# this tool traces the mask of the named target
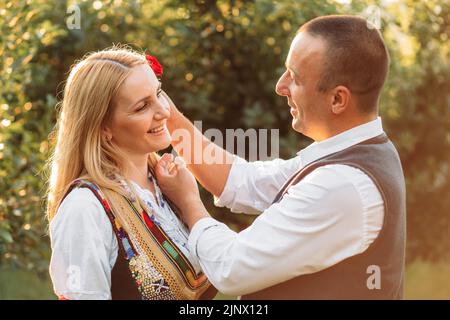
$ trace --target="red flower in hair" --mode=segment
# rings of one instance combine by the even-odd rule
[[[163,68],[162,66],[156,58],[156,57],[149,55],[145,55],[146,59],[154,72],[157,78],[160,79],[163,73]]]

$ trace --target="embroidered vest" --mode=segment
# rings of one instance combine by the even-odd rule
[[[156,222],[149,208],[143,209],[136,199],[131,199],[111,190],[103,190],[93,183],[87,180],[74,180],[67,194],[74,188],[87,188],[91,190],[102,205],[109,219],[118,242],[119,253],[111,274],[111,289],[112,299],[126,300],[131,299],[158,300],[162,299],[167,300],[178,299],[183,300],[211,298],[210,284],[206,277],[203,273],[197,274],[189,261]],[[144,241],[137,234],[149,233],[148,241]],[[121,211],[119,217],[126,217],[119,220],[117,210]],[[109,205],[114,202],[113,206]]]

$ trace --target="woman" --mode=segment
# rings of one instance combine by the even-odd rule
[[[190,253],[187,244],[188,230],[175,213],[161,192],[153,173],[158,158],[156,152],[169,147],[171,138],[166,127],[166,121],[170,114],[166,98],[162,94],[161,83],[158,79],[162,74],[162,68],[154,57],[143,55],[124,47],[115,47],[106,50],[89,54],[72,68],[65,85],[63,101],[56,129],[56,146],[50,163],[51,169],[48,198],[48,213],[52,251],[50,271],[55,293],[62,299],[192,299],[207,298],[215,293],[202,271],[196,257]]]

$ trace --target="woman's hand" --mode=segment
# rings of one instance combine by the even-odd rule
[[[172,154],[165,153],[158,162],[155,169],[157,181],[163,193],[181,210],[191,202],[196,201],[201,201],[200,198],[198,186],[194,176],[192,174],[187,168],[182,158],[178,157],[174,159]]]

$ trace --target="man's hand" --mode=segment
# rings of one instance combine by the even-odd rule
[[[182,218],[190,228],[201,218],[209,216],[200,198],[197,182],[192,174],[187,168],[183,160],[178,157],[174,159],[172,154],[164,154],[158,162],[155,168],[156,177],[159,185],[163,193],[181,210]]]
[[[158,183],[163,193],[181,209],[186,205],[186,202],[196,201],[200,199],[198,186],[194,176],[192,174],[186,167],[182,159],[178,157],[174,159],[172,154],[166,154],[161,157],[156,166],[155,170]]]
[[[167,94],[163,90],[162,95],[170,107],[170,116],[167,120],[167,127],[172,137],[172,145],[175,150],[186,162],[190,171],[194,174],[197,179],[209,192],[218,197],[222,194],[234,159],[233,155],[228,152],[220,146],[216,145],[207,138],[181,113]],[[206,150],[211,154],[215,154],[217,159],[223,159],[218,163],[210,163],[202,160]],[[195,155],[202,159],[199,164],[195,160]],[[176,130],[183,130],[180,135],[175,134]],[[195,147],[200,145],[200,150]]]
[[[180,112],[171,99],[163,90],[161,94],[163,97],[167,102],[170,108],[170,116],[167,120],[167,125],[170,132],[172,133],[173,130],[177,129],[177,121],[179,121],[183,116],[184,115]]]

